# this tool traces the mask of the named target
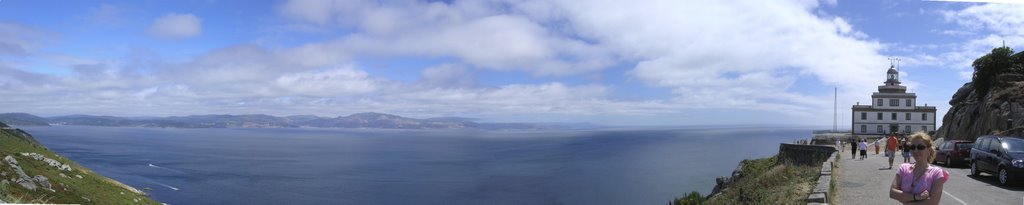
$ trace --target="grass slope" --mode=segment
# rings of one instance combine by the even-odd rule
[[[744,166],[741,171],[745,177],[719,195],[708,200],[706,204],[806,204],[806,198],[813,187],[821,168],[817,166],[790,166],[776,163],[776,156],[752,160],[743,160]]]
[[[821,167],[813,166],[791,166],[777,163],[776,156],[766,158],[742,161],[743,166],[740,172],[743,177],[739,179],[720,194],[709,199],[705,199],[697,192],[693,192],[683,197],[673,200],[669,204],[675,205],[700,204],[806,204],[806,199],[818,177]]]
[[[0,129],[0,172],[6,173],[0,180],[6,179],[9,183],[0,183],[0,200],[10,203],[64,203],[87,204],[159,204],[140,192],[134,191],[128,186],[93,172],[62,156],[56,154],[40,144],[29,135],[19,130],[7,128],[0,124],[5,129]],[[34,191],[25,188],[18,184],[10,181],[19,178],[13,167],[1,159],[7,156],[14,157],[25,173],[30,177],[40,175],[47,177],[52,185],[53,192],[41,188]],[[27,156],[23,156],[19,153],[38,153],[48,158],[56,160],[71,167],[71,171],[61,171],[39,160]],[[62,177],[60,173],[64,174],[68,177]],[[75,176],[80,175],[81,179]]]

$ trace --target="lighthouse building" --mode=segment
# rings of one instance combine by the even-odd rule
[[[871,96],[871,101],[870,105],[860,105],[860,102],[852,107],[851,133],[857,135],[887,135],[891,133],[898,133],[903,134],[921,131],[927,132],[936,130],[936,108],[933,106],[918,106],[917,97],[915,93],[910,93],[906,92],[906,86],[900,85],[899,76],[899,72],[892,65],[887,72],[887,78],[883,85],[878,86],[878,92],[874,92]]]

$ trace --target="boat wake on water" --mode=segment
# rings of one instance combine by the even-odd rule
[[[150,181],[154,184],[156,184],[167,188],[172,190],[179,191],[180,189],[176,187],[168,185],[168,184],[161,183],[154,180],[148,180]],[[151,163],[149,163],[148,166],[151,167],[159,169],[167,170],[173,172],[180,173],[184,173],[184,172],[177,170],[159,166]]]
[[[148,166],[151,167],[155,168],[162,169],[178,173],[185,173],[185,172],[174,169],[163,167],[149,163]]]
[[[180,189],[169,185],[153,181],[155,182],[152,183],[154,183],[161,186],[165,187],[172,190],[179,191]]]

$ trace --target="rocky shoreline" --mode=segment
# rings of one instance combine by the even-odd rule
[[[731,173],[729,176],[720,176],[715,179],[716,184],[710,193],[708,194],[706,198],[709,199],[716,196],[720,195],[725,189],[732,185],[743,177],[741,170],[743,169],[743,163],[739,163],[735,169]]]

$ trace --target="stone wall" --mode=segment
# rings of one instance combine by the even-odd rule
[[[803,165],[818,166],[829,159],[829,158],[836,150],[833,146],[819,145],[804,145],[781,143],[777,157],[778,163],[780,164]]]
[[[784,143],[780,145],[778,157],[778,163],[782,164],[797,165],[820,166],[820,172],[817,181],[813,184],[813,188],[807,199],[808,204],[827,204],[831,201],[830,197],[831,187],[834,182],[832,179],[832,171],[835,166],[834,160],[836,156],[836,149],[832,146],[788,144]]]

